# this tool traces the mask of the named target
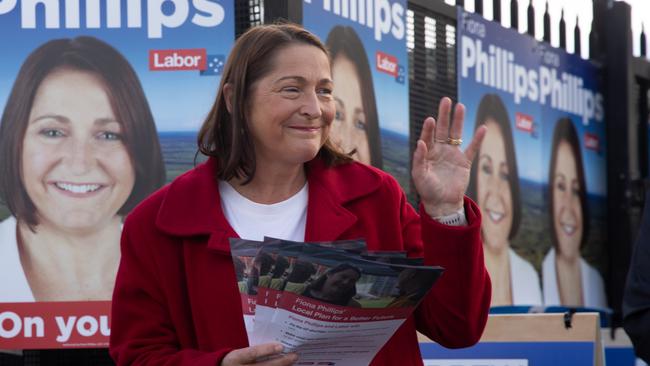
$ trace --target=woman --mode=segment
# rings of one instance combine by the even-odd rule
[[[279,354],[283,347],[277,343],[248,346],[227,238],[268,236],[287,240],[317,242],[365,237],[369,250],[403,250],[446,268],[445,275],[416,310],[375,357],[373,365],[422,365],[415,328],[447,347],[469,346],[478,340],[486,323],[490,297],[490,282],[484,267],[479,231],[480,219],[477,206],[463,196],[472,159],[486,131],[481,128],[465,153],[458,148],[464,109],[457,106],[451,131],[450,127],[451,100],[445,97],[439,109],[440,121],[425,119],[422,138],[414,154],[413,177],[422,202],[419,216],[408,203],[396,180],[380,170],[354,161],[337,150],[327,136],[335,115],[330,60],[325,46],[312,34],[296,25],[267,25],[251,28],[237,40],[228,59],[216,100],[199,134],[200,151],[211,156],[208,161],[180,177],[142,203],[126,219],[122,241],[122,257],[113,298],[110,352],[118,365],[145,364],[223,365],[260,364],[289,365],[298,359],[296,354],[286,354],[267,363],[254,360]],[[221,207],[234,198],[219,188],[225,184],[252,203],[227,214]],[[251,221],[247,218],[274,209],[277,204],[284,207],[263,220]],[[450,227],[444,223],[463,221],[467,226]]]
[[[382,167],[382,159],[378,117],[371,71],[364,46],[354,29],[348,26],[336,26],[330,31],[326,42],[332,62],[332,73],[333,81],[336,86],[333,95],[336,105],[336,114],[329,137],[345,152],[353,152],[352,156],[359,161],[380,168]]]
[[[542,264],[544,301],[548,305],[556,305],[603,308],[607,307],[603,281],[601,275],[581,257],[581,250],[587,241],[589,223],[585,177],[578,133],[569,118],[561,118],[557,123],[554,130],[548,182],[549,206],[549,218],[551,229],[551,247]]]
[[[13,216],[0,223],[0,278],[0,302],[110,300],[120,255],[118,244],[123,216],[143,198],[163,184],[165,174],[153,118],[135,72],[119,52],[107,44],[92,37],[51,40],[32,52],[21,67],[6,104],[0,127],[0,195]]]
[[[471,172],[468,193],[470,197],[476,198],[484,218],[481,229],[484,247],[485,262],[493,284],[492,306],[515,305],[541,305],[542,299],[538,275],[532,265],[516,253],[510,246],[510,241],[516,234],[520,223],[521,209],[517,165],[513,139],[508,113],[500,97],[495,94],[486,94],[482,98],[478,108],[475,128],[485,125],[488,131],[482,144]]]
[[[328,270],[306,288],[302,294],[304,296],[332,304],[342,306],[362,307],[359,303],[352,298],[356,295],[356,283],[361,276],[361,271],[357,268],[349,264],[343,263]]]

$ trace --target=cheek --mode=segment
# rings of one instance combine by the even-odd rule
[[[354,135],[354,140],[358,147],[367,147],[368,145],[368,139],[366,131],[367,130],[359,129],[355,127],[353,135]]]
[[[581,228],[582,225],[583,219],[582,213],[582,210],[579,201],[579,197],[578,199],[577,197],[572,206],[573,211],[574,211],[577,222]]]
[[[23,153],[21,158],[22,162],[21,167],[23,178],[28,177],[37,177],[43,175],[54,165],[58,158],[56,149],[51,146],[45,145],[37,147],[32,143],[25,141],[23,148]]]
[[[511,191],[510,186],[507,182],[501,186],[501,188],[499,191],[500,196],[504,203],[505,207],[504,207],[507,211],[511,211],[512,210],[512,206]]]
[[[135,170],[128,152],[127,151],[125,146],[121,145],[104,150],[98,155],[98,159],[101,165],[105,168],[107,172],[115,181],[119,181],[124,184],[129,185],[132,189],[135,179]]]
[[[333,101],[331,102],[327,102],[322,105],[322,118],[324,123],[328,125],[332,125],[333,122],[336,115],[336,107]],[[346,121],[342,121],[341,125],[342,124]]]

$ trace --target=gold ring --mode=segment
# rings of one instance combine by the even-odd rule
[[[462,144],[462,139],[455,139],[450,137],[446,140],[446,144],[447,143],[451,145],[458,146]]]

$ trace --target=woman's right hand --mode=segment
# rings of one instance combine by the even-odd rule
[[[282,355],[283,346],[278,343],[267,343],[245,348],[233,350],[225,356],[221,363],[221,366],[235,366],[244,365],[267,366],[279,366],[292,365],[296,362],[298,358],[297,354],[293,353]]]

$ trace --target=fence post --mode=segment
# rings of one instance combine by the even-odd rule
[[[527,19],[528,23],[527,28],[527,33],[533,37],[535,37],[535,19],[534,8],[532,2],[532,0],[530,0],[529,3],[527,10]]]
[[[645,58],[647,54],[647,49],[646,51],[647,44],[646,37],[644,29],[644,24],[642,24],[642,29],[640,37],[640,55]]]
[[[560,16],[560,48],[566,51],[566,23],[564,20],[564,9],[562,9],[562,12]]]
[[[551,21],[548,6],[548,2],[547,0],[545,7],[545,11],[543,17],[543,40],[548,43],[550,44],[551,42]]]
[[[581,56],[581,33],[579,25],[579,18],[580,17],[576,16],[576,24],[574,28],[574,52],[577,56]]]
[[[510,5],[510,12],[511,28],[517,30],[518,32],[518,0],[511,0]]]
[[[605,85],[605,116],[607,143],[607,171],[608,243],[609,265],[610,271],[607,283],[610,306],[614,311],[612,328],[619,325],[621,320],[621,306],[624,286],[631,253],[632,243],[636,234],[634,222],[638,222],[640,208],[635,211],[635,197],[634,182],[639,180],[637,126],[633,118],[635,103],[632,64],[631,9],[627,3],[617,1],[605,13],[608,26],[606,32],[600,33],[604,39],[606,72]]]

